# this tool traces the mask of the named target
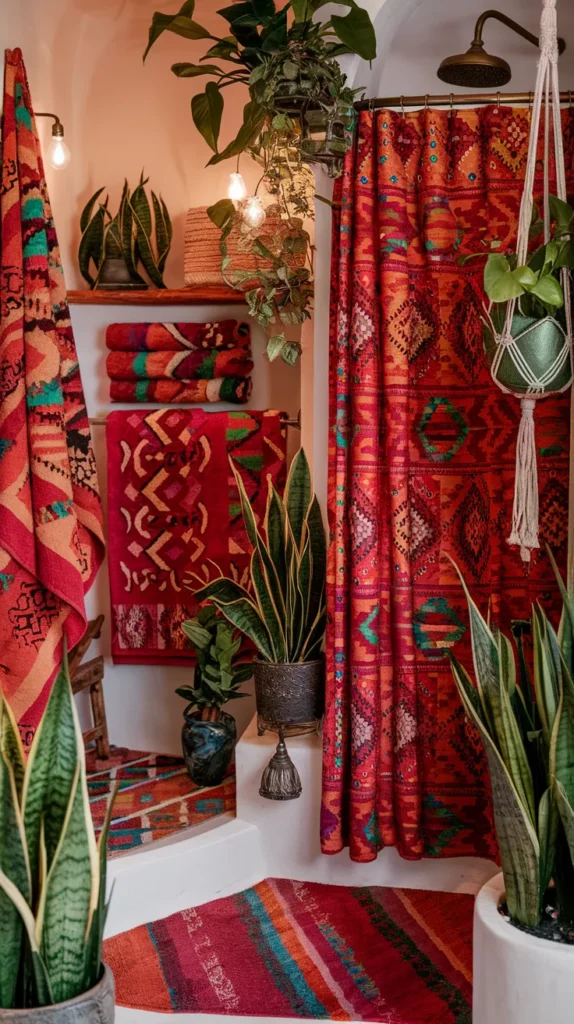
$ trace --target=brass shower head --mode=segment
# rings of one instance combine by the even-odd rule
[[[448,57],[443,60],[437,72],[439,79],[451,85],[469,88],[501,88],[511,80],[511,67],[505,59],[488,54],[485,49],[482,36],[485,22],[488,18],[493,18],[501,22],[537,47],[539,43],[538,38],[507,16],[495,10],[488,10],[481,15],[476,23],[474,39],[466,53]],[[559,53],[563,52],[566,45],[563,39],[558,39]]]

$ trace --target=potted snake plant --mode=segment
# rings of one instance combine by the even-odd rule
[[[201,609],[196,617],[183,623],[181,628],[194,647],[197,657],[194,673],[194,685],[177,688],[176,693],[187,701],[182,730],[182,744],[186,766],[191,779],[199,786],[216,786],[223,781],[232,758],[236,737],[236,723],[233,717],[222,710],[225,704],[232,700],[248,696],[238,688],[253,675],[252,664],[238,664],[241,640],[236,629],[210,605]]]
[[[563,598],[563,616],[557,634],[540,605],[533,605],[532,622],[513,622],[517,659],[510,639],[484,619],[463,582],[469,609],[475,681],[471,679],[462,664],[451,654],[452,673],[465,710],[480,735],[488,760],[502,874],[488,882],[480,892],[475,907],[473,1024],[491,1024],[495,1019],[510,1024],[561,1024],[571,1018],[574,995],[574,594],[568,593],[555,566]],[[523,638],[531,631],[533,672],[531,680]]]
[[[234,470],[247,535],[252,548],[250,575],[251,588],[247,590],[230,578],[220,577],[194,593],[198,601],[209,600],[233,626],[241,630],[252,642],[259,654],[253,663],[260,728],[271,726],[289,726],[310,727],[320,719],[324,705],[324,658],[322,652],[326,618],[326,538],[320,506],[312,490],[311,474],[305,454],[302,448],[292,461],[283,500],[270,482],[264,524],[258,523],[240,476]]]
[[[107,911],[106,894],[106,849],[112,801],[97,844],[95,839],[86,780],[84,744],[75,708],[66,658],[55,682],[27,759],[8,702],[0,695],[0,1024],[77,1024],[112,1024],[114,1017],[114,986],[112,973],[102,962],[102,938]]]

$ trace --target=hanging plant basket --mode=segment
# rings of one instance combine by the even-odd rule
[[[540,318],[525,316],[517,309],[512,318],[511,333],[514,343],[513,357],[507,347],[502,353],[495,368],[495,361],[498,345],[494,325],[484,324],[484,345],[488,363],[497,384],[505,390],[519,397],[531,393],[533,378],[541,383],[536,393],[538,397],[566,389],[572,377],[572,360],[564,313],[560,312],[555,316]],[[503,322],[506,314],[504,309],[502,316]]]

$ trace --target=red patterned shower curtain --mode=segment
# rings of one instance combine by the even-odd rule
[[[482,262],[459,265],[460,254],[480,251],[489,238],[514,247],[528,141],[528,110],[489,107],[470,111],[363,112],[339,188],[341,207],[335,218],[331,326],[329,505],[332,536],[329,571],[328,679],[324,742],[322,849],[329,855],[349,845],[353,860],[372,861],[383,846],[395,846],[404,858],[495,854],[488,786],[480,741],[466,721],[453,684],[446,650],[453,646],[470,668],[466,611],[461,589],[447,554],[458,563],[478,604],[486,611],[490,596],[493,618],[507,628],[511,618],[526,617],[536,596],[554,613],[558,606],[548,559],[540,550],[528,570],[505,541],[510,531],[519,404],[494,386],[485,364],[482,341]],[[566,564],[569,395],[540,402],[536,417],[542,541],[550,544],[563,568]],[[574,184],[574,113],[563,114],[568,175]]]

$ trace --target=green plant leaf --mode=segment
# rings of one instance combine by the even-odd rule
[[[197,77],[203,75],[223,75],[222,69],[212,64],[174,63],[171,67],[172,72],[179,78],[188,78]]]
[[[25,771],[25,754],[16,720],[8,703],[4,698],[0,686],[0,751],[5,757],[13,772],[18,798],[20,799]]]
[[[82,234],[84,233],[91,219],[95,203],[104,190],[105,186],[95,192],[86,205],[83,210],[80,219],[80,229]]]
[[[197,94],[192,98],[191,105],[193,120],[198,130],[212,150],[217,154],[217,148],[224,102],[221,92],[217,85],[212,82],[208,82],[204,93]]]
[[[314,494],[307,514],[306,523],[310,540],[311,564],[311,578],[310,582],[307,621],[307,629],[312,624],[321,608],[324,597],[326,581],[327,549],[327,542],[321,509],[317,499]]]
[[[274,361],[281,353],[284,347],[288,343],[284,332],[280,333],[276,334],[269,338],[266,351],[269,361]]]
[[[171,245],[172,233],[171,221],[164,202],[161,198],[159,200],[154,191],[152,189],[151,193],[155,224],[155,232],[157,251],[157,264],[160,275],[163,271]]]
[[[271,582],[267,573],[259,549],[255,548],[252,553],[250,570],[252,583],[260,613],[261,620],[265,623],[271,642],[274,663],[288,661],[286,643],[278,608],[274,602]]]
[[[250,599],[247,591],[242,587],[230,579],[223,577],[219,577],[202,588],[194,590],[194,596],[199,603],[208,600],[217,599],[217,601],[230,602],[242,599]]]
[[[249,101],[244,108],[244,120],[236,138],[222,151],[211,158],[207,165],[214,164],[233,156],[240,154],[252,144],[259,133],[265,121],[266,115],[265,108],[253,101]]]
[[[574,211],[568,203],[560,199],[554,195],[550,195],[549,200],[550,213],[552,220],[556,222],[556,230],[557,234],[565,234],[569,232],[574,216]]]
[[[51,990],[55,1002],[61,1002],[82,994],[85,973],[84,950],[89,925],[93,880],[92,858],[90,854],[89,831],[93,837],[93,827],[88,804],[84,799],[81,783],[81,762],[78,760],[70,794],[69,802],[58,845],[41,891],[36,922],[37,940],[50,981]]]
[[[159,265],[159,261],[154,252],[152,244],[152,217],[150,204],[145,190],[145,186],[148,179],[143,180],[143,172],[139,184],[132,194],[129,203],[133,217],[136,234],[137,246],[139,257],[148,275],[157,288],[166,288]]]
[[[207,215],[217,227],[222,230],[235,218],[236,212],[233,202],[229,199],[223,199],[207,208]]]
[[[302,349],[299,342],[289,341],[282,347],[281,356],[284,362],[291,366],[294,366],[302,353]]]
[[[291,463],[285,490],[285,505],[287,516],[292,532],[297,551],[301,550],[303,535],[303,526],[313,497],[312,492],[311,476],[309,466],[304,449],[299,449]]]
[[[552,877],[554,866],[554,860],[558,827],[558,811],[551,789],[547,789],[541,797],[538,810],[538,833],[540,845],[540,889],[543,895],[546,891]]]
[[[267,547],[272,562],[275,567],[281,591],[285,596],[286,590],[286,576],[287,572],[285,552],[285,508],[283,502],[269,478],[268,485],[268,493],[265,522],[265,530],[267,541]]]
[[[109,903],[107,901],[107,848],[113,808],[121,784],[117,779],[109,798],[103,825],[97,842],[99,887],[97,906],[95,910],[85,948],[83,990],[87,991],[95,985],[101,976],[103,938]]]
[[[45,712],[36,731],[28,759],[22,794],[22,806],[32,881],[39,879],[40,824],[44,821],[47,868],[51,866],[61,835],[80,752],[83,756],[83,742],[78,743],[78,732],[66,657],[54,683]],[[36,890],[33,895],[35,901],[37,894]]]
[[[203,650],[209,647],[211,643],[212,634],[209,630],[204,628],[198,623],[196,619],[184,621],[181,626],[183,632],[192,642],[195,648],[199,651]]]
[[[537,283],[537,276],[529,266],[519,266],[512,272],[512,276],[517,280],[520,285],[525,288],[530,289]]]
[[[87,225],[82,235],[78,253],[78,260],[80,272],[91,288],[95,287],[97,277],[101,268],[104,251],[104,239],[105,209],[101,204],[97,211]],[[95,263],[96,271],[96,279],[90,272],[90,261]]]
[[[479,732],[486,751],[490,773],[496,829],[504,877],[507,905],[511,916],[525,924],[534,926],[540,921],[542,894],[540,888],[540,849],[537,834],[521,801],[495,742],[474,702],[468,698],[466,680],[460,676],[458,663],[454,657],[450,659],[456,685],[467,714]]]
[[[262,620],[257,608],[249,598],[241,598],[235,601],[225,602],[212,595],[211,599],[216,606],[227,619],[253,642],[264,659],[271,662],[275,661],[269,633],[266,625]]]
[[[365,60],[370,61],[375,59],[377,52],[376,37],[374,28],[367,10],[354,5],[346,16],[332,15],[331,23],[341,43],[348,47],[352,52],[357,54]]]
[[[183,6],[179,14],[172,16],[154,12],[149,32],[148,44],[143,56],[144,62],[151,48],[159,37],[164,31],[168,31],[188,39],[198,39],[211,38],[209,31],[186,15],[181,13],[187,8],[193,9],[193,0],[189,0]]]
[[[491,290],[501,277],[510,273],[511,268],[507,257],[499,253],[489,253],[484,271],[484,285],[487,295],[491,297]]]
[[[574,811],[562,784],[557,780],[555,790],[557,803],[565,833],[572,862],[574,865]]]
[[[562,288],[559,282],[550,274],[546,274],[538,279],[535,285],[530,289],[531,293],[546,305],[552,307],[559,308],[564,305],[564,296]]]
[[[54,1000],[51,991],[46,969],[39,952],[36,941],[34,916],[28,904],[17,887],[0,868],[0,890],[12,903],[17,909],[24,925],[31,952],[34,977],[36,1005],[41,1006],[52,1004]],[[4,955],[4,947],[1,954]]]
[[[31,902],[31,882],[25,842],[25,834],[18,799],[17,789],[13,769],[3,751],[0,756],[0,870],[13,884],[27,903]],[[18,908],[7,893],[0,887],[0,1008],[14,1007],[22,955],[23,922]]]

